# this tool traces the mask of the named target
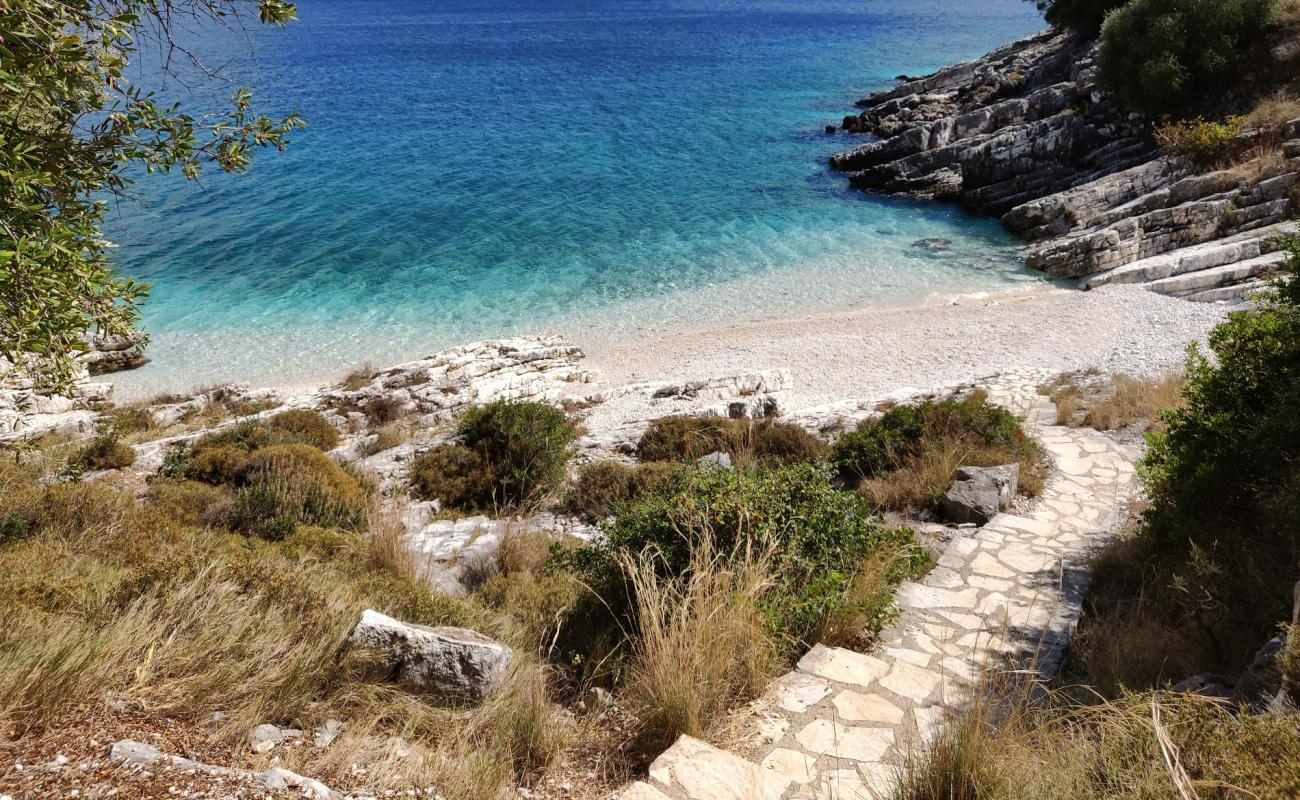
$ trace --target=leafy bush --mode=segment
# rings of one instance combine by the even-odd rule
[[[481,455],[491,466],[497,499],[502,506],[522,505],[535,500],[556,487],[564,478],[566,464],[571,455],[576,432],[573,424],[562,410],[544,403],[511,401],[499,401],[470,410],[462,417],[458,426],[458,433],[465,446]]]
[[[1231,141],[1242,132],[1243,118],[1239,116],[1231,116],[1220,122],[1208,121],[1201,117],[1190,120],[1168,122],[1157,127],[1155,131],[1156,143],[1166,155],[1184,157],[1201,166],[1212,166],[1220,163],[1228,156]]]
[[[867,492],[878,509],[915,510],[936,506],[958,466],[992,466],[1014,462],[1021,464],[1023,491],[1032,495],[1041,485],[1041,455],[1037,444],[1025,436],[1015,416],[1005,409],[988,402],[984,393],[977,391],[963,398],[954,397],[912,405],[895,406],[878,419],[864,421],[856,430],[842,435],[832,447],[832,460],[842,480]]]
[[[1208,337],[1212,357],[1194,347],[1189,354],[1184,406],[1166,414],[1168,433],[1154,437],[1142,470],[1152,505],[1126,559],[1110,561],[1098,574],[1093,601],[1098,616],[1116,625],[1137,618],[1166,627],[1203,671],[1231,672],[1242,667],[1279,622],[1289,618],[1296,563],[1300,563],[1300,408],[1295,399],[1300,391],[1300,281],[1293,280],[1254,312],[1235,312]],[[1287,240],[1292,274],[1300,267],[1300,241]]]
[[[739,464],[758,462],[792,464],[826,459],[829,449],[827,445],[797,425],[766,420],[755,421],[717,417],[666,417],[653,421],[638,443],[638,457],[643,461],[667,461],[692,462],[713,452],[726,452]]]
[[[273,540],[285,539],[301,524],[358,531],[365,523],[369,506],[369,498],[365,488],[336,462],[318,450],[305,444],[271,446],[254,451],[245,462],[238,481],[240,486],[231,518],[232,528]]]
[[[298,443],[310,445],[324,451],[330,450],[337,446],[339,439],[338,431],[321,413],[309,410],[290,410],[274,415],[265,423],[276,443],[285,444]]]
[[[1098,82],[1134,110],[1151,115],[1182,113],[1219,96],[1225,85],[1238,76],[1249,57],[1250,49],[1270,19],[1273,0],[1133,0],[1109,15],[1103,26],[1098,61]]]
[[[494,511],[495,472],[487,459],[477,451],[459,444],[437,445],[414,460],[410,466],[409,479],[416,496],[428,500],[439,500],[444,507],[470,511]]]
[[[239,478],[251,453],[264,447],[299,444],[322,450],[334,448],[338,441],[338,433],[322,415],[311,411],[286,411],[267,421],[246,420],[202,436],[190,446],[175,448],[168,453],[158,474],[168,478],[183,478],[216,484],[232,483]]]
[[[563,509],[594,524],[609,517],[625,504],[670,486],[678,469],[673,465],[658,461],[632,465],[614,461],[599,461],[585,464],[580,468],[566,495]]]
[[[718,553],[729,555],[771,550],[777,587],[762,605],[772,631],[796,648],[814,640],[831,619],[847,614],[857,615],[871,628],[877,628],[889,616],[889,601],[872,596],[873,608],[864,608],[858,600],[864,595],[851,591],[867,557],[885,550],[896,556],[886,578],[891,585],[913,572],[926,559],[909,530],[886,530],[856,494],[835,490],[828,466],[795,465],[748,472],[721,470],[692,470],[670,491],[654,494],[625,506],[597,544],[579,550],[555,552],[557,562],[572,569],[597,590],[608,607],[621,619],[628,620],[630,599],[635,593],[618,566],[621,559],[654,548],[661,574],[670,577],[688,574],[699,542],[707,541]]]
[[[132,465],[136,458],[135,451],[129,446],[121,442],[116,432],[109,431],[96,435],[73,457],[73,464],[84,470],[99,470],[120,469]]]
[[[1069,29],[1090,37],[1096,36],[1101,29],[1106,15],[1114,9],[1124,4],[1125,0],[1033,0],[1039,10],[1044,12],[1045,20],[1055,27]]]

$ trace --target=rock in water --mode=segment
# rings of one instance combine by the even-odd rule
[[[1008,508],[1017,490],[1019,475],[1019,463],[993,467],[959,467],[955,474],[954,482],[949,488],[943,500],[944,512],[950,521],[958,523],[972,523],[983,525],[999,512]]]
[[[471,630],[449,627],[436,628],[405,623],[368,608],[348,638],[350,643],[382,655],[383,664],[398,682],[444,699],[479,703],[494,693],[502,684],[513,657],[511,648]]]

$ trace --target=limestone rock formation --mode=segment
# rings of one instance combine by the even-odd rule
[[[983,525],[999,513],[1009,508],[1017,490],[1019,477],[1019,463],[993,467],[981,467],[963,466],[956,471],[954,480],[943,498],[943,507],[945,515],[950,522]]]
[[[1048,31],[1002,47],[980,59],[949,67],[858,101],[864,111],[846,121],[844,128],[878,138],[832,158],[831,167],[848,173],[850,182],[860,188],[959,202],[972,210],[1000,217],[1006,227],[1032,242],[1026,253],[1026,266],[1064,278],[1085,278],[1084,288],[1114,282],[1138,282],[1154,291],[1200,301],[1230,301],[1249,297],[1283,262],[1277,239],[1298,229],[1293,219],[1300,206],[1300,118],[1281,126],[1278,151],[1252,157],[1247,166],[1204,173],[1186,160],[1162,155],[1152,146],[1150,132],[1140,119],[1119,109],[1094,85],[1096,45],[1072,34]],[[1264,132],[1247,130],[1229,146],[1237,154],[1263,153]]]
[[[509,647],[468,629],[445,627],[436,628],[406,623],[367,609],[349,636],[349,643],[374,653],[394,680],[446,700],[480,703],[501,687],[514,653]]]

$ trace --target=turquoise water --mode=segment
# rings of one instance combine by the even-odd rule
[[[193,41],[198,54],[256,88],[264,111],[300,110],[312,122],[286,153],[262,156],[248,176],[208,176],[200,188],[166,176],[142,181],[140,203],[125,207],[109,226],[123,271],[155,285],[145,316],[154,364],[117,379],[127,393],[230,379],[282,385],[333,376],[362,361],[391,362],[471,339],[550,327],[588,336],[635,336],[663,328],[795,314],[817,308],[907,303],[1029,281],[1008,238],[993,221],[970,218],[954,208],[856,194],[824,166],[827,157],[855,140],[821,130],[851,111],[854,98],[890,84],[894,74],[924,72],[1038,30],[1043,22],[1025,0],[948,1],[816,0],[537,1],[301,0],[300,22],[281,32],[244,34],[205,32]],[[911,244],[924,236],[952,239],[952,251],[937,257]],[[194,103],[217,88],[199,87]]]

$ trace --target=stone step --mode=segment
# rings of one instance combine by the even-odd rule
[[[1147,283],[1189,272],[1193,272],[1236,263],[1260,256],[1270,249],[1274,241],[1282,235],[1295,233],[1300,227],[1296,222],[1285,222],[1264,227],[1245,234],[1183,248],[1137,260],[1087,278],[1081,285],[1085,290],[1112,283]]]
[[[666,800],[671,797],[680,800],[779,800],[793,781],[789,777],[773,769],[765,769],[740,757],[687,735],[682,735],[676,742],[653,761],[649,769],[649,781],[636,782],[619,795],[620,800]]]
[[[1186,295],[1185,299],[1197,302],[1231,302],[1249,299],[1251,295],[1267,288],[1268,282],[1261,280],[1256,280],[1239,284],[1203,290]]]
[[[1161,294],[1174,295],[1188,295],[1202,290],[1230,286],[1281,268],[1289,258],[1289,253],[1278,251],[1219,266],[1175,275],[1146,284],[1147,289]]]

